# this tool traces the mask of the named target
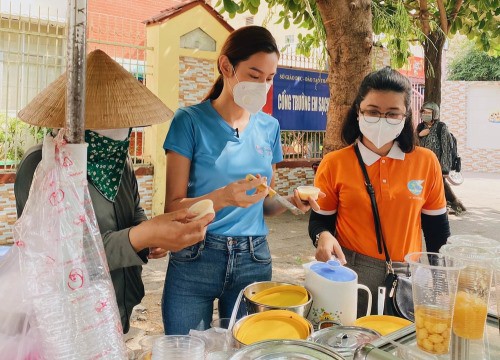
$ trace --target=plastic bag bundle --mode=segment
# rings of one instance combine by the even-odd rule
[[[86,144],[65,144],[60,133],[56,139],[46,136],[43,146],[43,158],[35,173],[28,200],[22,215],[14,227],[14,240],[18,247],[21,270],[23,299],[30,307],[29,325],[36,330],[39,342],[40,359],[123,359],[127,357],[125,345],[122,339],[122,329],[114,292],[108,269],[102,242],[87,186],[86,173]]]
[[[9,359],[38,360],[40,351],[38,340],[37,328],[30,327],[29,321],[31,309],[28,302],[22,301],[24,284],[20,273],[19,250],[17,247],[13,247],[5,256],[0,257],[0,294],[2,294],[2,305],[0,309],[0,357],[3,359]]]

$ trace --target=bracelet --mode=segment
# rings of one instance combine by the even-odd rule
[[[322,230],[324,231],[320,231],[317,235],[316,233],[314,244],[313,244],[316,249],[318,245],[318,244],[321,234],[325,232],[330,232],[326,230]]]

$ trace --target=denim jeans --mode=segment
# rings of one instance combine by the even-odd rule
[[[162,302],[162,312],[165,335],[189,334],[189,329],[204,330],[209,328],[212,317],[214,300],[218,299],[219,317],[230,317],[237,298],[241,290],[251,283],[258,281],[270,281],[272,276],[272,262],[266,236],[249,237],[245,236],[230,237],[211,234],[207,234],[205,240],[193,246],[188,247],[178,252],[171,252],[164,288]],[[238,316],[243,316],[243,312],[241,308]]]

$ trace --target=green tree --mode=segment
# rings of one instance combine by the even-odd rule
[[[409,45],[410,41],[420,42],[424,48],[425,56],[424,70],[426,75],[425,99],[441,104],[441,73],[442,51],[447,37],[460,32],[475,40],[478,46],[494,55],[500,54],[500,29],[499,25],[500,11],[500,0],[312,0],[265,0],[271,9],[278,9],[278,23],[282,23],[286,30],[292,22],[312,32],[304,36],[300,36],[298,50],[306,55],[311,47],[323,45],[326,49],[329,68],[330,103],[327,118],[327,130],[324,147],[325,152],[340,148],[345,145],[340,140],[340,130],[342,122],[356,95],[356,90],[364,77],[371,69],[372,33],[384,33],[386,41],[392,53],[393,66],[401,66],[410,54]],[[261,0],[219,0],[218,6],[222,3],[224,9],[231,15],[248,11],[253,14],[257,13]]]
[[[479,50],[471,45],[467,45],[465,51],[462,47],[462,52],[455,57],[450,63],[448,67],[448,80],[463,81],[500,81],[500,58],[491,56],[484,52]]]
[[[373,4],[374,12],[374,33],[384,33],[397,65],[401,66],[408,54],[408,43],[413,41],[421,44],[424,50],[425,92],[425,100],[441,103],[442,58],[445,41],[457,33],[465,35],[474,42],[479,50],[487,52],[492,56],[500,56],[500,0],[375,0]],[[404,18],[403,26],[397,21]],[[401,13],[406,11],[406,15]]]

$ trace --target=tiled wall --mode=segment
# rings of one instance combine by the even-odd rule
[[[16,221],[17,217],[15,206],[15,202],[14,189],[13,183],[0,184],[0,245],[12,243],[12,232],[11,228],[12,224]]]
[[[13,240],[12,227],[17,218],[15,206],[14,187],[14,183],[7,183],[3,184],[0,184],[0,245],[11,244]],[[153,175],[137,175],[141,200],[141,205],[149,218],[151,215],[152,197],[153,179]]]
[[[190,57],[180,57],[179,62],[179,107],[192,105],[200,102],[205,97],[212,85],[212,79],[214,79],[214,62],[210,60]]]
[[[144,210],[147,217],[151,219],[152,211],[153,187],[153,175],[137,175],[138,186],[140,195],[141,205]]]
[[[277,177],[276,182],[275,189],[279,194],[283,195],[287,195],[291,193],[297,186],[306,185],[313,185],[314,178],[314,174],[311,166],[304,167],[302,166],[300,167],[281,167],[277,169]],[[293,166],[293,162],[290,162],[289,166]]]
[[[472,149],[467,146],[467,105],[468,101],[467,96],[469,87],[478,85],[495,86],[500,86],[500,82],[479,82],[457,81],[445,81],[442,87],[442,94],[441,117],[442,121],[446,123],[451,131],[457,139],[458,148],[462,161],[462,171],[469,172],[485,172],[500,173],[500,139],[496,149]],[[500,98],[497,103],[500,107]]]

